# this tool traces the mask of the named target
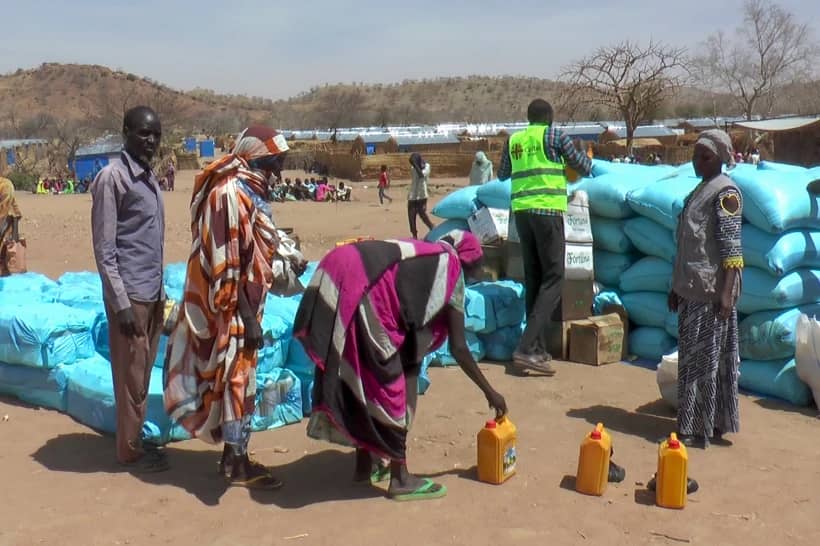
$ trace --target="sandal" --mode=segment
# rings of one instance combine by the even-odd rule
[[[432,479],[425,478],[423,484],[413,492],[392,495],[388,493],[388,497],[393,500],[401,502],[407,501],[424,500],[434,499],[443,497],[447,494],[447,489],[444,485],[435,483]]]
[[[169,470],[170,467],[163,452],[149,451],[136,460],[131,462],[124,463],[120,463],[120,465],[135,473],[146,474],[163,472]]]
[[[516,352],[514,353],[512,362],[513,368],[520,372],[526,370],[538,372],[547,376],[552,376],[556,374],[556,371],[551,364],[551,356],[547,354],[543,357],[539,357]]]
[[[244,487],[251,489],[270,490],[280,489],[283,485],[283,482],[272,475],[270,469],[263,464],[249,458],[246,466],[248,473],[244,476],[236,476],[232,474],[237,471],[237,467],[233,467],[231,476],[226,476],[229,485],[233,486]]]

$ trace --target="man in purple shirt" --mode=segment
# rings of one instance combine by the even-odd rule
[[[102,282],[106,313],[108,319],[111,360],[117,416],[116,445],[117,459],[121,464],[143,472],[156,472],[168,469],[164,454],[157,448],[143,444],[141,435],[146,409],[148,387],[162,327],[165,295],[163,285],[164,206],[158,181],[150,165],[161,140],[161,125],[157,114],[149,107],[139,106],[126,112],[123,125],[124,149],[118,158],[112,161],[99,172],[90,188],[92,195],[92,233],[95,258]]]

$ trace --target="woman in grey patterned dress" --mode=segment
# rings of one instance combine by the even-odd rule
[[[679,313],[679,351],[677,428],[679,437],[686,445],[707,447],[711,441],[721,440],[723,433],[739,432],[738,389],[739,353],[736,304],[741,290],[743,262],[741,240],[742,197],[739,188],[721,172],[724,164],[731,166],[733,162],[731,139],[724,131],[713,130],[702,133],[695,146],[693,160],[695,173],[703,179],[688,198],[679,219],[677,233],[677,252],[669,301],[669,309]]]

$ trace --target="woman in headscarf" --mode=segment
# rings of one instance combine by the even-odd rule
[[[493,179],[493,167],[492,162],[488,159],[483,151],[478,151],[475,155],[475,159],[472,165],[469,177],[469,185],[482,185]]]
[[[418,239],[416,223],[416,218],[420,217],[423,223],[431,230],[435,227],[427,215],[426,208],[428,197],[428,183],[431,170],[429,163],[423,160],[422,156],[417,153],[412,153],[409,159],[411,166],[411,183],[408,196],[408,215],[410,231],[413,238]]]
[[[19,221],[22,216],[15,197],[15,189],[13,183],[7,178],[0,177],[0,275],[6,268],[6,249],[8,243],[12,243],[18,240]]]
[[[711,441],[722,441],[722,433],[734,433],[739,431],[738,384],[739,356],[736,305],[741,289],[743,263],[741,237],[742,195],[735,183],[722,173],[723,165],[731,167],[734,162],[731,139],[725,132],[716,130],[702,132],[694,147],[693,163],[695,171],[703,180],[687,198],[679,218],[677,232],[677,252],[669,301],[670,310],[679,313],[679,349],[677,426],[679,437],[686,445],[708,446]]]
[[[268,127],[251,126],[242,133],[231,153],[211,164],[196,178],[191,205],[192,250],[188,261],[184,297],[166,354],[165,403],[167,413],[193,435],[209,443],[225,442],[219,471],[234,485],[256,488],[273,489],[282,485],[267,468],[249,458],[250,421],[255,407],[257,351],[263,344],[261,324],[266,295],[274,282],[272,260],[279,244],[279,237],[265,199],[271,174],[279,175],[288,146],[283,136]]]
[[[411,240],[364,241],[335,248],[322,260],[305,293],[296,316],[294,333],[316,366],[313,395],[313,409],[308,428],[309,437],[357,447],[354,481],[367,483],[391,479],[387,495],[394,500],[417,500],[440,497],[446,494],[445,486],[410,474],[406,465],[407,434],[415,412],[418,376],[423,358],[448,340],[451,352],[465,373],[479,387],[498,416],[507,412],[504,398],[491,387],[472,357],[465,341],[464,318],[464,278],[475,272],[483,255],[478,240],[469,232],[453,231],[438,242],[428,243]]]

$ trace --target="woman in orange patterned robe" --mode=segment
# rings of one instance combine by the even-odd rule
[[[166,355],[164,400],[167,412],[195,437],[209,443],[225,442],[220,470],[233,485],[269,489],[282,486],[267,468],[249,459],[250,420],[255,408],[257,356],[263,341],[260,325],[267,293],[273,283],[272,260],[278,244],[277,232],[264,202],[271,173],[279,176],[287,145],[283,136],[266,127],[254,126],[243,131],[231,153],[208,166],[196,179],[191,204],[192,249],[188,262],[183,300]]]

